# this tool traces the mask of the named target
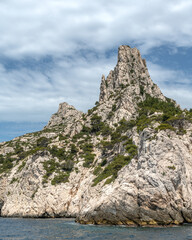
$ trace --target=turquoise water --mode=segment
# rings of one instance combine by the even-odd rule
[[[192,240],[192,225],[187,225],[176,227],[161,227],[157,228],[131,227],[104,226],[82,225],[75,223],[73,219],[36,219],[0,218],[0,240],[30,240],[32,239],[39,240],[71,239],[94,240],[113,240],[117,239],[121,240],[125,239],[132,240]]]

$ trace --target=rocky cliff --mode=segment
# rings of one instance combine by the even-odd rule
[[[0,144],[0,207],[2,216],[37,217],[75,217],[79,223],[139,225],[178,224],[192,221],[192,111],[183,110],[172,100],[165,97],[161,92],[157,85],[152,82],[147,69],[146,62],[142,59],[138,50],[127,46],[119,46],[117,65],[106,78],[102,76],[99,101],[85,115],[66,103],[60,104],[58,112],[52,116],[47,126],[41,131],[28,134]]]

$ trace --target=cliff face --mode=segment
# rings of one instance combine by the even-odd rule
[[[109,74],[106,79],[102,76],[99,102],[85,114],[78,111],[72,106],[65,103],[60,104],[58,112],[52,116],[48,124],[42,131],[25,135],[0,144],[0,207],[2,216],[43,217],[75,217],[79,223],[143,225],[166,224],[177,224],[192,221],[192,111],[183,110],[172,100],[164,97],[157,85],[153,83],[149,75],[145,62],[136,48],[132,49],[128,46],[119,46],[117,66]]]

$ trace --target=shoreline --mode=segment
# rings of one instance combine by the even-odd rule
[[[129,224],[131,225],[125,224],[119,224],[101,223],[97,223],[85,222],[77,221],[75,217],[35,217],[11,216],[0,216],[0,219],[20,219],[43,220],[49,220],[58,219],[65,220],[69,220],[73,221],[73,222],[83,226],[84,225],[91,226],[107,226],[118,227],[135,228],[170,228],[186,226],[192,225],[192,223],[188,223],[186,222],[178,224],[172,224],[174,223],[168,224],[148,224],[144,223],[140,224]]]

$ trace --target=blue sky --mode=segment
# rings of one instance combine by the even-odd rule
[[[60,102],[66,101],[80,110],[85,111],[93,106],[98,99],[101,74],[107,75],[110,70],[114,68],[117,60],[117,50],[119,45],[126,44],[139,49],[143,57],[146,58],[149,71],[154,82],[158,84],[165,95],[174,99],[184,108],[192,107],[192,20],[192,0],[146,0],[113,0],[109,1],[103,0],[92,1],[84,0],[27,0],[1,0],[0,5],[0,133],[0,141],[8,139],[2,136],[16,136],[32,129],[30,124],[34,123],[33,131],[40,129],[44,123],[48,121],[52,113],[56,112]],[[16,129],[2,127],[6,122],[9,126],[12,121]]]

